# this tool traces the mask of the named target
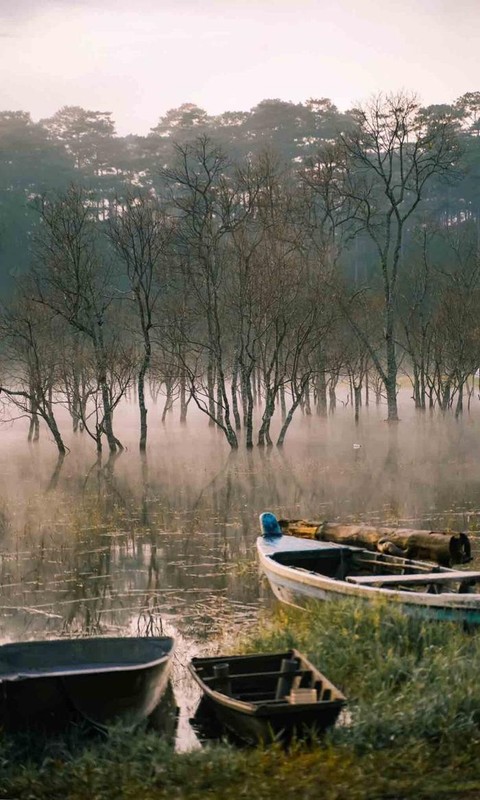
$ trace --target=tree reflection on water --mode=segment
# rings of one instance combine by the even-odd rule
[[[260,512],[270,509],[281,516],[390,523],[410,527],[476,531],[479,522],[480,490],[476,465],[480,437],[474,416],[456,420],[409,414],[392,430],[373,409],[357,427],[346,413],[339,412],[334,419],[299,418],[286,448],[231,453],[216,431],[195,423],[161,431],[142,458],[134,448],[103,462],[93,459],[86,443],[75,437],[68,455],[59,462],[46,441],[29,448],[20,431],[3,430],[4,448],[0,457],[3,480],[0,490],[0,577],[2,588],[0,635],[3,641],[57,636],[174,634],[179,642],[176,673],[178,678],[189,657],[207,649],[214,651],[250,627],[266,603],[273,603],[269,590],[258,577],[254,545]]]

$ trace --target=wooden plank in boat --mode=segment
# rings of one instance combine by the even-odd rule
[[[389,585],[402,584],[443,583],[451,581],[469,582],[470,581],[475,582],[480,580],[480,572],[456,571],[449,572],[435,572],[419,574],[393,575],[355,576],[353,575],[347,576],[346,581],[362,585],[372,585],[376,584]]]
[[[286,673],[281,671],[269,672],[259,672],[231,674],[228,675],[228,680],[238,680],[248,678],[275,678],[288,676],[289,678],[294,677],[306,677],[304,676],[312,677],[312,670],[304,669],[301,668],[294,671]],[[217,676],[204,676],[200,674],[200,678],[205,684],[214,683],[218,680]]]
[[[365,565],[381,567],[390,567],[398,569],[409,568],[413,567],[416,571],[416,573],[431,573],[433,564],[430,564],[420,567],[418,562],[412,561],[406,558],[403,562],[400,556],[397,561],[373,557],[371,558],[366,558],[362,556],[357,563],[358,567],[361,568]]]

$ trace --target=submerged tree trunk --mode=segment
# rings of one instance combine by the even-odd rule
[[[103,422],[102,426],[108,442],[110,452],[115,453],[119,449],[124,449],[119,441],[115,436],[113,430],[113,413],[107,377],[107,359],[104,345],[101,325],[99,323],[97,336],[94,340],[94,344],[98,375],[98,381],[101,391],[103,410]]]
[[[463,411],[464,384],[460,383],[458,390],[458,394],[455,412],[455,418],[458,419],[462,415]]]
[[[329,413],[334,414],[336,407],[336,388],[338,381],[338,374],[334,373],[331,373],[328,387],[329,401]]]
[[[222,387],[218,381],[216,392],[217,390],[216,418],[220,427],[224,427],[225,424],[224,419],[223,398],[222,393]]]
[[[215,425],[216,412],[215,405],[215,373],[213,359],[213,357],[210,353],[207,370],[207,390],[208,396],[209,426]]]
[[[281,417],[283,423],[286,420],[287,412],[286,406],[285,389],[285,388],[283,384],[282,385],[279,390],[280,403]]]
[[[30,415],[28,437],[28,442],[37,442],[39,439],[39,432],[40,428],[38,415],[33,401],[30,405]]]
[[[315,381],[316,399],[316,414],[323,417],[327,416],[327,386],[325,372],[324,368],[318,370]]]
[[[47,410],[47,416],[44,418],[51,432],[58,450],[59,454],[62,456],[66,455],[67,450],[64,444],[54,416],[53,411],[50,406]]]
[[[242,395],[244,419],[245,437],[245,444],[247,449],[252,449],[254,445],[253,438],[253,420],[254,402],[251,375],[253,369],[253,365],[248,368],[242,368]]]
[[[310,391],[309,383],[308,382],[302,395],[302,399],[304,400],[304,405],[305,415],[307,416],[311,416],[312,412],[311,413]]]
[[[140,369],[138,377],[138,398],[140,417],[140,431],[139,448],[141,452],[145,452],[147,441],[147,410],[145,400],[145,376],[149,363],[150,359],[148,354],[146,354]]]
[[[283,446],[288,429],[292,421],[295,412],[302,400],[308,388],[309,382],[309,378],[302,380],[300,387],[295,390],[292,385],[292,392],[293,402],[287,414],[281,429],[276,443],[278,448],[279,447]]]
[[[232,374],[231,392],[232,398],[232,411],[235,423],[235,430],[237,431],[241,430],[241,421],[238,406],[238,397],[237,393],[238,389],[238,381],[239,367],[238,360],[239,359],[235,358],[234,367]]]
[[[358,424],[359,420],[359,412],[361,405],[361,391],[362,385],[358,386],[354,385],[353,387],[354,395],[354,415],[355,423]]]
[[[180,424],[185,424],[187,419],[187,413],[188,407],[186,381],[185,369],[182,367],[180,374],[180,387],[179,391],[180,399]]]
[[[174,399],[173,397],[174,393],[174,382],[169,378],[166,382],[166,397],[162,414],[161,421],[165,425],[167,413],[172,410]]]
[[[262,422],[258,436],[258,446],[262,447],[266,445],[271,447],[273,443],[270,436],[270,426],[271,420],[275,411],[275,397],[276,393],[269,385],[266,391],[265,406],[262,418]]]

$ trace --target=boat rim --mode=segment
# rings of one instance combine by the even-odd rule
[[[356,585],[345,580],[335,579],[321,573],[306,570],[303,574],[301,569],[292,565],[284,565],[274,559],[276,551],[269,552],[265,549],[274,545],[260,535],[257,539],[257,549],[260,561],[263,565],[268,577],[268,572],[292,579],[292,572],[295,577],[295,582],[308,585],[326,583],[324,587],[319,585],[318,588],[323,588],[327,591],[336,587],[348,590],[334,593],[354,599],[369,596],[388,599],[414,606],[420,605],[432,609],[440,609],[449,608],[453,610],[466,611],[471,610],[479,611],[480,592],[471,593],[443,592],[438,595],[426,592],[401,590],[384,588],[380,586]],[[370,552],[365,549],[332,543],[334,548],[345,547],[352,550]],[[289,539],[299,541],[294,537],[284,535],[278,539]],[[315,549],[315,543],[308,540],[309,545],[306,549]],[[449,571],[449,568],[441,568],[439,574]],[[298,545],[294,549],[300,552]],[[317,541],[317,546],[323,543]],[[282,552],[288,552],[287,548]]]
[[[40,644],[49,642],[88,641],[92,640],[105,642],[112,640],[116,641],[143,640],[153,642],[163,640],[170,640],[170,648],[159,657],[146,661],[139,661],[134,664],[122,665],[116,664],[95,666],[90,664],[83,667],[79,665],[74,669],[48,669],[34,668],[26,670],[21,669],[2,674],[0,670],[0,683],[31,678],[83,676],[119,672],[126,672],[150,668],[170,659],[175,649],[175,641],[173,637],[86,637],[82,639],[56,639],[34,640],[23,642],[10,642],[0,646],[0,660],[3,647],[27,646],[31,644]]]

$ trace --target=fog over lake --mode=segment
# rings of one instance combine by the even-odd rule
[[[93,443],[84,435],[68,436],[68,415],[60,416],[70,452],[59,468],[55,448],[44,429],[38,444],[28,445],[26,420],[2,425],[0,508],[1,641],[61,636],[174,634],[178,642],[175,671],[178,691],[182,695],[187,659],[200,652],[217,650],[247,629],[263,609],[276,603],[256,567],[254,543],[258,532],[258,514],[268,509],[280,516],[381,523],[415,528],[469,530],[472,534],[474,555],[480,518],[480,482],[478,464],[480,441],[480,403],[475,399],[471,412],[456,420],[449,414],[415,412],[405,389],[399,424],[386,424],[384,405],[363,408],[359,424],[355,426],[351,408],[340,403],[335,415],[325,418],[297,415],[283,450],[275,448],[231,452],[222,434],[209,427],[205,416],[192,409],[185,426],[179,426],[175,407],[162,427],[160,406],[149,405],[149,445],[144,460],[138,453],[138,424],[136,404],[127,402],[117,411],[115,431],[127,449],[113,460],[105,456],[102,464],[97,463]],[[197,699],[193,693],[187,707]]]

